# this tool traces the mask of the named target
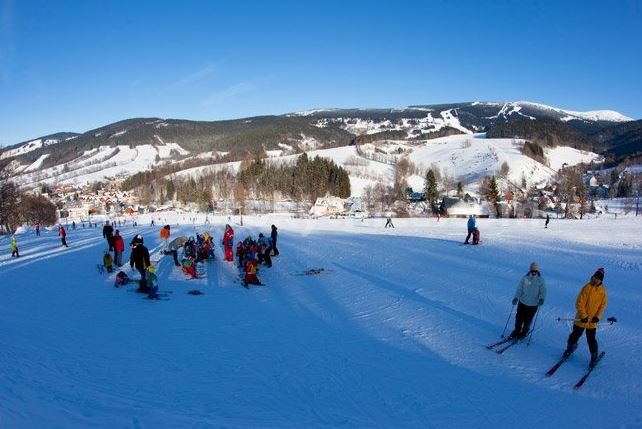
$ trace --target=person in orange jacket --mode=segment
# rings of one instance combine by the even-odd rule
[[[170,225],[165,225],[160,231],[160,236],[162,243],[161,254],[165,254],[169,253],[169,247],[168,249],[170,234]]]
[[[578,296],[576,302],[576,314],[573,329],[567,340],[567,347],[563,355],[566,358],[571,355],[577,347],[577,343],[585,330],[588,346],[591,354],[590,367],[594,366],[597,361],[598,355],[598,344],[596,338],[596,330],[599,322],[602,317],[607,305],[607,295],[606,290],[603,284],[604,274],[604,268],[598,268],[591,278],[589,283],[585,284]]]

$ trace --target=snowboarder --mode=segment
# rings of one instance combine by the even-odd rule
[[[518,285],[512,303],[514,305],[518,304],[515,320],[515,328],[510,335],[511,338],[522,339],[528,334],[531,323],[539,307],[543,305],[546,295],[546,288],[544,279],[541,275],[537,262],[532,262],[529,268],[529,272],[523,276]]]
[[[586,329],[586,337],[589,348],[591,354],[590,367],[594,366],[597,361],[598,355],[598,344],[596,338],[596,329],[607,305],[607,294],[603,282],[605,272],[603,268],[598,268],[591,278],[589,282],[583,286],[576,300],[576,314],[573,329],[567,340],[567,347],[563,355],[567,358],[577,347],[577,342]]]
[[[17,244],[17,240],[15,235],[13,235],[11,239],[10,245],[11,249],[11,256],[14,257],[19,257],[19,250]]]
[[[63,224],[59,224],[59,229],[58,227],[59,232],[58,233],[61,238],[61,240],[62,246],[66,247],[70,247],[67,245],[66,238],[66,233],[65,228],[61,225]]]
[[[234,259],[233,251],[232,249],[234,237],[234,231],[230,225],[226,224],[223,238],[224,252],[225,252],[224,257],[224,261],[233,261]]]
[[[546,230],[550,221],[550,217],[547,213],[545,223],[545,228]]]
[[[278,256],[279,252],[277,246],[277,239],[278,235],[277,228],[275,225],[271,225],[271,245],[272,249],[271,254],[273,256]]]
[[[104,254],[103,261],[103,265],[109,274],[113,271],[112,264],[113,266],[113,260],[111,254],[109,250],[106,250]]]
[[[113,234],[114,230],[112,225],[110,225],[109,221],[106,221],[102,232],[103,236],[106,240],[109,247],[109,251],[113,251]]]
[[[122,255],[124,251],[124,241],[118,229],[116,229],[113,239],[114,259],[114,263],[119,267],[123,265],[122,260]]]
[[[465,240],[464,244],[468,244],[470,238],[474,231],[476,227],[476,221],[473,215],[470,215],[468,220],[467,222],[467,226],[468,234]]]
[[[394,228],[394,226],[392,222],[392,220],[390,216],[388,216],[386,220],[385,228],[389,227]]]
[[[147,268],[151,265],[150,260],[149,252],[143,243],[143,238],[141,235],[137,235],[134,240],[136,240],[130,256],[130,266],[133,270],[134,266],[141,275],[141,278],[139,284],[138,292],[145,293],[148,291],[146,278]]]

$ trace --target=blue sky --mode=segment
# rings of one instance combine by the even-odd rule
[[[642,1],[326,1],[82,1],[0,0],[0,145],[7,145],[59,131],[82,132],[126,118],[149,117],[214,120],[284,113],[320,107],[386,107],[466,101],[534,101],[572,110],[612,109],[639,120],[642,113]]]

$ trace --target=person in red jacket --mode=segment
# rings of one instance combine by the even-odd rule
[[[59,224],[59,235],[61,238],[61,242],[64,247],[68,247],[66,240],[66,233],[65,228],[61,225],[63,224]]]
[[[124,241],[117,228],[113,237],[114,257],[114,263],[118,266],[122,266],[122,257],[124,250]]]
[[[226,223],[223,239],[223,243],[225,251],[224,257],[225,261],[234,261],[233,249],[234,231],[230,225]]]

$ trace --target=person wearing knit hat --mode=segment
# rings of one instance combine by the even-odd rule
[[[563,355],[566,359],[577,347],[577,342],[582,335],[586,330],[586,337],[591,356],[589,367],[593,367],[597,361],[598,355],[598,345],[596,337],[596,330],[599,322],[606,308],[608,300],[606,290],[603,283],[605,272],[604,268],[598,268],[589,281],[582,289],[579,294],[576,301],[576,314],[573,329],[567,340],[567,347]]]
[[[529,271],[523,276],[518,285],[512,303],[514,305],[518,304],[515,320],[515,327],[510,336],[515,339],[521,339],[527,336],[533,319],[538,310],[539,306],[543,305],[546,295],[546,288],[544,279],[541,275],[537,262],[532,262],[529,267]]]

